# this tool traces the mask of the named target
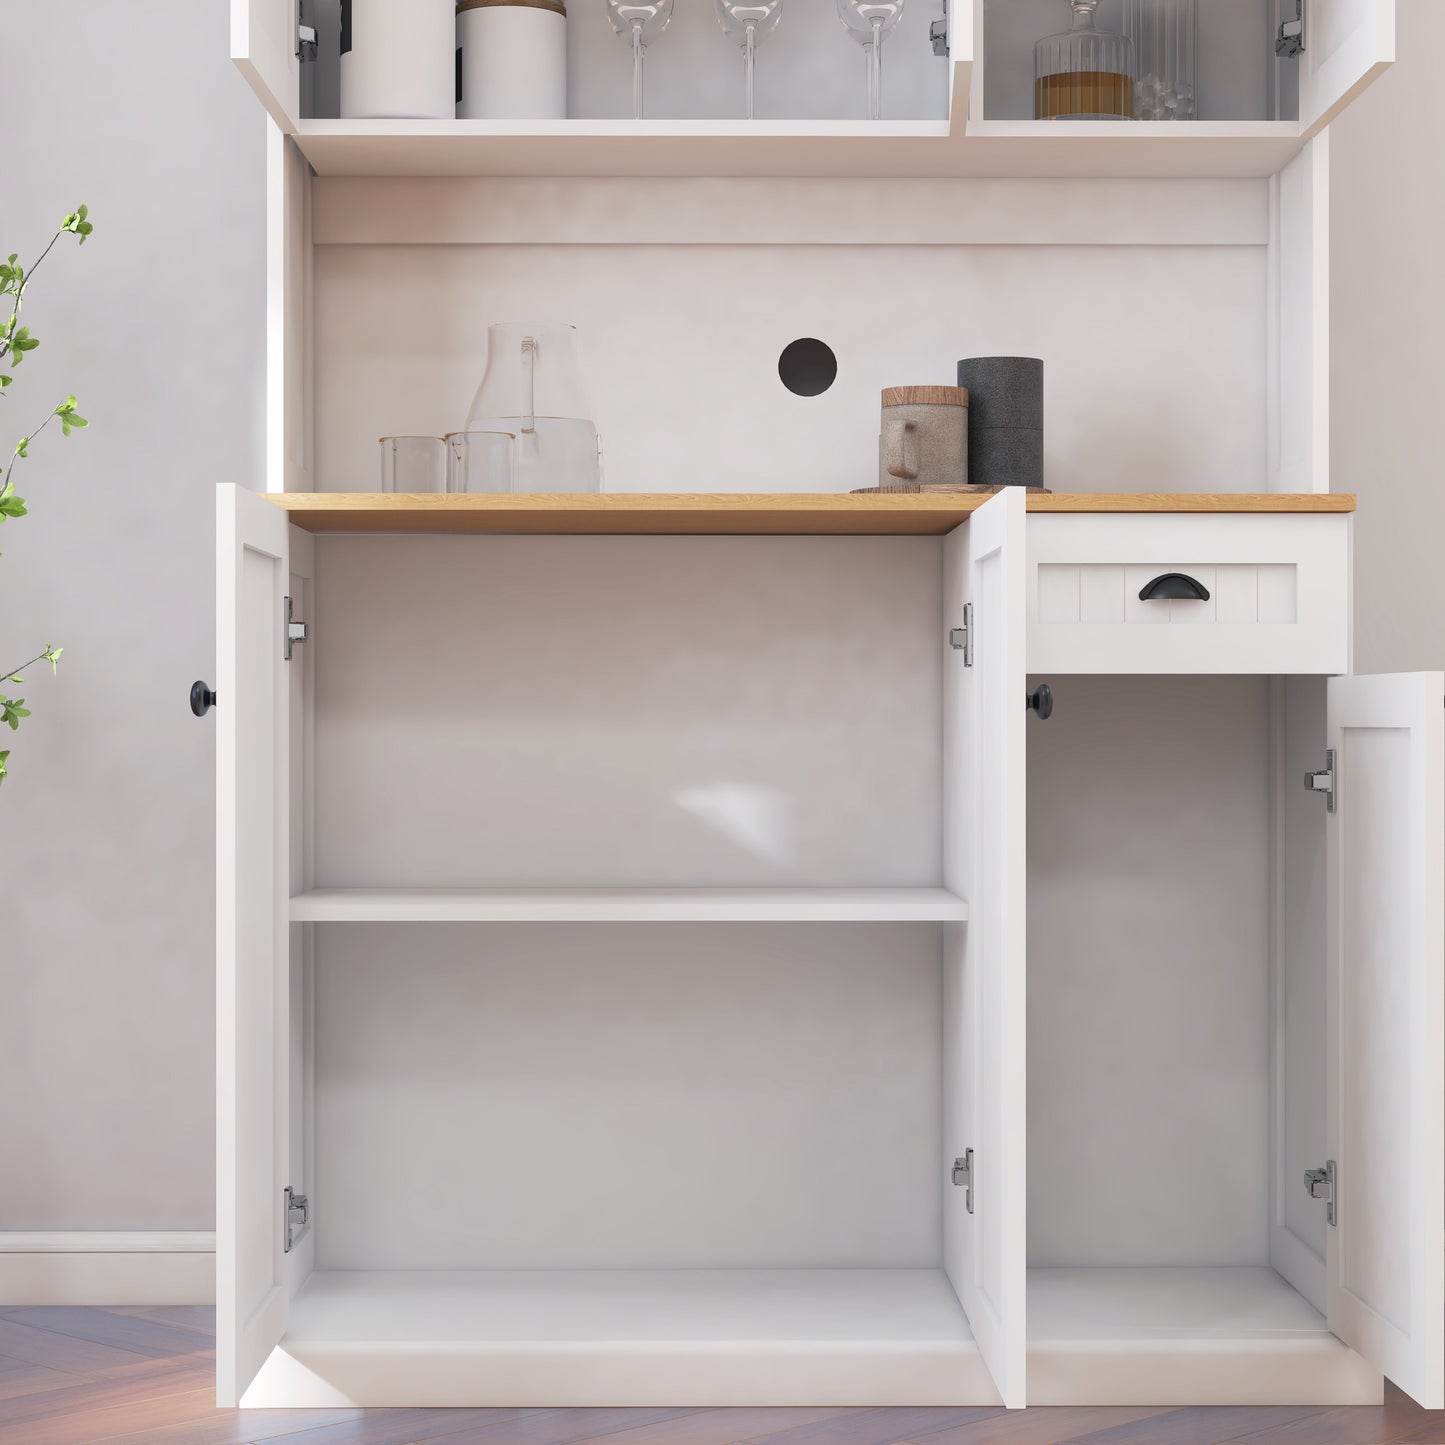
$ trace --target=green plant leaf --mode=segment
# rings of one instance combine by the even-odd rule
[[[22,438],[17,444],[15,450],[15,455],[24,458],[28,456],[28,450],[29,438]]]
[[[0,751],[0,784],[8,777],[8,759],[10,755],[9,750]]]
[[[56,647],[48,645],[42,657],[42,660],[51,662],[53,675],[58,671],[58,662],[64,650],[63,647]]]

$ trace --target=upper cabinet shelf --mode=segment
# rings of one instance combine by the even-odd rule
[[[320,176],[765,177],[1121,177],[1265,177],[1280,171],[1307,139],[1296,122],[1074,123],[984,121],[951,127],[947,121],[807,121],[758,123],[684,120],[647,122],[580,120],[542,122],[305,120],[296,125],[295,141]]]
[[[1031,121],[1032,41],[1060,24],[1063,0],[951,0],[951,61],[935,60],[927,44],[928,25],[942,14],[941,0],[913,0],[885,50],[885,94],[908,120],[810,119],[788,120],[574,118],[554,121],[352,120],[321,118],[335,114],[335,36],[322,31],[322,60],[305,68],[296,55],[296,0],[233,0],[232,54],[265,105],[319,174],[343,176],[838,177],[1264,177],[1276,172],[1394,59],[1394,0],[1307,0],[1306,51],[1297,61],[1274,61],[1269,38],[1281,7],[1275,0],[1234,0],[1229,6],[1201,4],[1201,120],[1188,123]],[[832,0],[793,0],[783,26],[758,58],[799,112],[846,111],[862,83],[861,61],[831,18]],[[679,7],[672,29],[650,52],[657,112],[727,113],[733,61],[708,14]],[[606,25],[602,5],[588,4],[569,16],[572,109],[580,117],[616,110],[626,54]],[[705,73],[690,93],[693,72]]]

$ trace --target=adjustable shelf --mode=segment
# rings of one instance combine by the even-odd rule
[[[271,493],[268,499],[287,511],[291,523],[309,532],[556,534],[887,535],[944,535],[990,499],[987,494],[938,495],[821,493],[761,494],[740,492],[707,494],[498,494]],[[1026,497],[1030,513],[1341,513],[1355,510],[1354,495],[1323,493],[1126,494],[1120,493],[1072,494],[1038,493]]]
[[[314,889],[291,898],[290,918],[299,922],[964,922],[969,915],[965,901],[945,888],[543,889],[381,889]]]

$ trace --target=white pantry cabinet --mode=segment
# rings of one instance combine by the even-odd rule
[[[543,123],[341,122],[324,115],[325,56],[303,87],[290,0],[233,0],[233,52],[271,114],[267,472],[218,491],[218,1397],[247,1405],[1340,1404],[1379,1400],[1385,1375],[1428,1406],[1445,1406],[1445,998],[1441,896],[1445,678],[1350,675],[1350,498],[1328,478],[1328,118],[1392,58],[1394,8],[1383,0],[1308,0],[1307,60],[1289,82],[1263,64],[1228,97],[1233,112],[1181,126],[1049,126],[1012,118],[1020,16],[1051,7],[951,4],[951,58],[896,92],[938,114],[884,121],[608,120],[598,87],[623,52],[587,5],[569,15],[574,107],[597,118]],[[374,438],[455,430],[485,361],[486,324],[509,316],[577,322],[605,449],[606,492],[592,496],[379,496]],[[994,351],[1045,357],[1048,495],[848,496],[875,479],[877,390]],[[825,339],[840,361],[833,389],[801,399],[779,384],[777,354],[797,336]],[[1236,0],[1213,11],[1211,46],[1266,49],[1274,5]],[[915,0],[889,60],[903,78],[934,14]]]

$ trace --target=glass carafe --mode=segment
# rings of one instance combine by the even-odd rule
[[[510,432],[515,438],[512,462],[513,491],[525,493],[599,492],[602,487],[598,433],[582,385],[576,329],[570,325],[501,323],[489,327],[487,368],[467,418],[466,431]]]
[[[1128,37],[1099,29],[1094,19],[1098,0],[1071,0],[1072,29],[1039,41],[1035,47],[1035,119],[1065,120],[1133,119],[1134,113],[1132,47]]]

